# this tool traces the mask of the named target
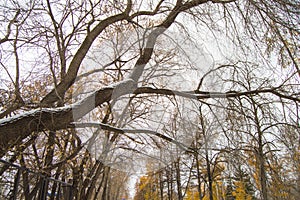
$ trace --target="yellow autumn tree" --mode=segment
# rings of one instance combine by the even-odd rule
[[[215,200],[224,199],[226,195],[225,192],[225,188],[222,183],[223,182],[218,181],[217,182],[213,182],[213,200]],[[209,193],[207,192],[204,197],[203,200],[207,200],[211,199],[209,197]]]
[[[234,184],[236,188],[235,191],[232,192],[232,194],[235,198],[237,200],[252,200],[252,196],[251,195],[247,193],[245,183],[241,181],[235,181]]]
[[[136,187],[136,194],[134,198],[134,200],[159,200],[159,193],[157,181],[155,177],[156,176],[146,175],[140,178],[139,182]]]
[[[194,188],[189,187],[187,188],[186,197],[183,199],[188,200],[198,200],[199,198],[199,192]]]

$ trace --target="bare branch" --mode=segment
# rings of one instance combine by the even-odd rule
[[[11,33],[11,27],[15,22],[16,24],[17,17],[18,17],[20,13],[20,9],[18,9],[13,19],[11,20],[10,21],[8,25],[6,35],[5,34],[4,38],[0,39],[0,44],[5,43],[3,42],[9,41],[9,37]]]
[[[170,137],[160,133],[156,131],[154,131],[147,129],[136,129],[118,128],[107,124],[95,122],[81,123],[75,123],[77,122],[70,124],[70,127],[82,128],[93,127],[98,127],[104,130],[111,131],[116,133],[120,133],[122,134],[126,133],[137,134],[143,133],[151,135],[154,135],[162,139],[172,143],[176,145],[181,149],[185,151],[189,150],[188,149],[184,144]]]

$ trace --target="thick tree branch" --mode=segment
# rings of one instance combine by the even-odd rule
[[[97,106],[102,104],[110,100],[112,94],[113,88],[104,88],[91,95],[79,103],[74,105],[53,109],[44,108],[38,109],[33,110],[13,117],[0,120],[0,156],[2,156],[8,149],[16,144],[21,140],[29,136],[31,133],[46,130],[58,130],[67,128],[70,123],[83,116],[92,110]],[[96,103],[91,105],[91,102],[95,102]]]
[[[197,100],[213,98],[233,98],[250,95],[257,95],[266,93],[270,93],[276,96],[300,103],[300,99],[299,98],[280,93],[274,89],[265,89],[240,92],[231,92],[223,93],[219,92],[183,91],[177,91],[166,89],[157,89],[149,87],[142,87],[138,88],[134,91],[136,85],[133,80],[128,80],[113,86],[104,88],[97,91],[78,103],[68,106],[53,109],[43,108],[34,110],[9,118],[0,120],[0,156],[4,154],[8,149],[19,141],[29,136],[31,133],[46,130],[59,130],[67,128],[75,121],[81,118],[98,106],[113,99],[115,99],[123,95],[132,93],[135,94],[151,94],[170,95],[174,95]]]
[[[278,91],[274,88],[266,89],[260,89],[248,91],[240,92],[231,91],[227,92],[219,92],[199,91],[178,91],[167,89],[158,89],[150,87],[141,87],[134,91],[134,94],[153,94],[170,95],[179,96],[187,98],[201,100],[201,99],[218,98],[233,98],[242,96],[253,95],[257,95],[265,93],[269,93],[274,95],[278,97],[294,101],[300,103],[300,99],[297,97],[291,96],[287,94],[283,94]]]
[[[114,22],[125,20],[128,16],[131,6],[131,1],[129,1],[130,3],[127,7],[125,11],[125,12],[107,18],[101,21],[93,30],[88,33],[85,39],[77,51],[72,60],[70,64],[67,72],[63,80],[58,84],[56,88],[55,88],[42,99],[41,103],[42,105],[46,105],[51,104],[59,100],[63,97],[65,93],[69,88],[75,81],[81,64],[86,55],[93,43],[99,35],[104,29],[110,25],[116,23]]]

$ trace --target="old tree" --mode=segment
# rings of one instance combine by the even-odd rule
[[[5,0],[1,2],[0,65],[0,155],[7,163],[1,164],[1,198],[33,199],[42,196],[41,180],[45,177],[51,177],[72,184],[72,199],[118,199],[132,196],[135,189],[135,199],[294,199],[299,198],[300,180],[299,82],[300,74],[299,60],[300,22],[300,2],[296,0],[156,0],[143,1],[123,0],[118,1],[108,0],[65,1],[55,0],[27,0],[23,1]],[[58,182],[46,182],[49,199],[57,198],[60,186]],[[13,163],[22,167],[19,171],[8,163]],[[139,178],[132,178],[134,172],[140,172]]]

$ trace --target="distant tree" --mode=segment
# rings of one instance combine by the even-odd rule
[[[226,181],[226,189],[225,196],[225,200],[235,200],[235,198],[233,194],[234,190],[233,179],[230,177],[228,177]]]
[[[234,186],[234,190],[232,193],[236,200],[255,200],[254,195],[254,188],[252,183],[251,182],[249,175],[241,169],[237,169],[239,170],[235,172],[234,179],[234,183],[233,181]]]
[[[160,199],[159,192],[159,187],[155,178],[156,177],[151,176],[147,175],[149,176],[142,176],[137,184],[136,189],[136,193],[134,199],[135,200],[158,200]]]

